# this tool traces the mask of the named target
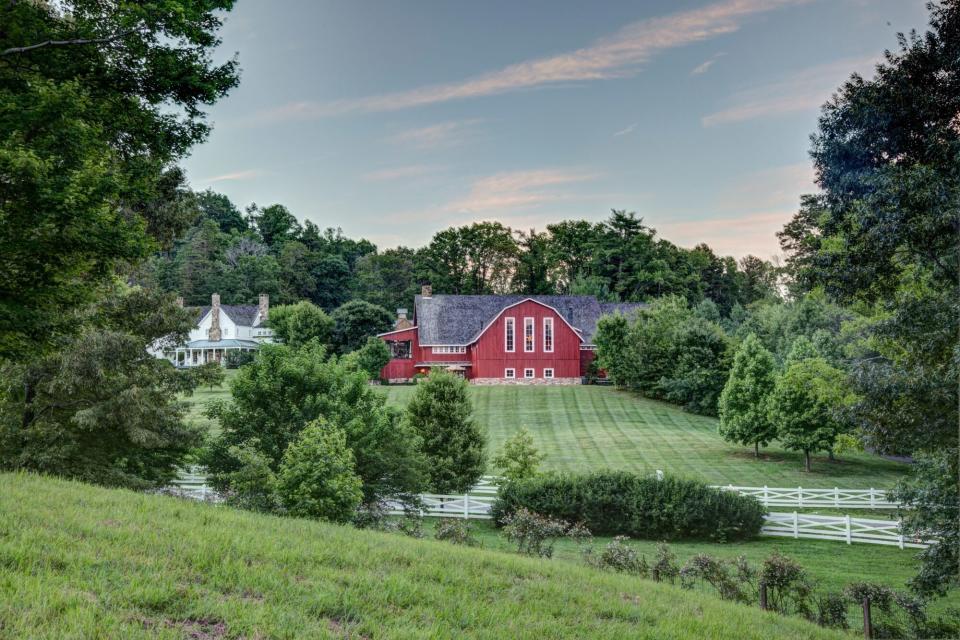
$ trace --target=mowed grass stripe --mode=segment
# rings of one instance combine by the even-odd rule
[[[621,469],[645,474],[657,469],[718,484],[824,488],[890,488],[906,471],[907,465],[864,453],[845,454],[836,462],[829,462],[824,454],[815,456],[813,473],[802,471],[801,454],[784,450],[775,445],[761,450],[762,460],[753,459],[752,448],[728,444],[717,434],[717,419],[687,413],[674,406],[608,387],[592,386],[565,386],[470,386],[477,421],[487,429],[492,456],[499,452],[504,440],[524,425],[531,431],[537,447],[547,456],[544,466],[550,469],[581,472],[601,468]],[[412,386],[387,386],[381,388],[392,405],[404,406],[416,388]]]

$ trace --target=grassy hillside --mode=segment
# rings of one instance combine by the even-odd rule
[[[530,430],[539,449],[547,455],[546,466],[558,470],[581,471],[603,468],[648,472],[659,469],[704,480],[711,483],[756,486],[797,487],[889,488],[906,471],[906,465],[866,454],[843,455],[838,462],[829,462],[825,456],[814,456],[813,473],[804,473],[800,454],[772,446],[762,451],[763,461],[754,460],[752,449],[729,444],[717,435],[717,419],[687,413],[670,404],[645,399],[634,394],[600,386],[542,387],[500,386],[473,386],[471,392],[477,419],[487,428],[492,451],[499,451],[503,441],[523,425]],[[414,386],[389,386],[383,388],[391,403],[403,406],[415,390]]]
[[[689,638],[696,637],[748,639],[844,637],[806,623],[663,585],[595,571],[571,563],[546,561],[299,520],[261,516],[224,508],[23,475],[0,474],[0,638],[348,638]]]
[[[762,451],[763,461],[753,459],[752,449],[729,444],[718,437],[716,419],[689,414],[672,405],[647,399],[608,387],[592,386],[552,387],[502,386],[471,386],[470,390],[477,420],[486,428],[493,453],[518,427],[525,426],[531,431],[539,449],[548,455],[545,466],[559,470],[576,471],[609,468],[646,472],[661,469],[718,484],[859,488],[890,488],[906,470],[906,465],[866,454],[846,454],[834,463],[823,456],[815,456],[813,473],[803,472],[801,455],[773,446]],[[218,425],[201,416],[203,405],[216,398],[230,398],[227,385],[213,390],[201,388],[190,399],[190,417],[215,431]],[[416,387],[410,386],[385,386],[381,390],[392,404],[404,407]],[[228,380],[237,372],[228,370]]]

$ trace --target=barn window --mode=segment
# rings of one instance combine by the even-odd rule
[[[392,359],[410,359],[412,350],[411,347],[411,341],[387,341],[387,344],[390,349]]]
[[[543,348],[544,352],[551,353],[554,349],[554,341],[553,330],[554,326],[552,317],[545,317],[543,321]]]
[[[528,369],[524,369],[524,378],[529,379],[530,379],[534,378],[535,374],[535,370],[532,368],[526,368]]]
[[[504,377],[508,379],[514,379],[516,376],[515,369],[511,368],[507,368],[504,373]]]
[[[432,349],[432,354],[461,354],[466,353],[466,346],[433,346]]]
[[[524,319],[524,352],[535,352],[535,330],[534,328],[535,318],[528,317]]]
[[[505,320],[505,352],[515,352],[515,318],[511,317],[507,317]]]
[[[544,368],[543,373],[543,377],[546,379],[550,379],[554,378],[554,369],[552,368]]]

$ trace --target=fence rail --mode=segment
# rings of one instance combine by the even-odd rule
[[[888,501],[885,491],[872,488],[864,490],[856,489],[806,489],[802,487],[790,488],[756,487],[746,487],[730,485],[714,485],[715,488],[757,498],[765,506],[781,507],[786,506],[803,508],[808,507],[826,507],[852,509],[894,509],[898,507],[896,503]]]
[[[795,511],[791,513],[781,513],[773,512],[764,516],[765,522],[761,530],[762,534],[772,536],[843,541],[849,544],[855,542],[896,546],[900,548],[926,548],[935,541],[903,535],[900,522],[896,520],[881,520],[852,518],[848,515],[844,516],[825,516],[799,513]]]

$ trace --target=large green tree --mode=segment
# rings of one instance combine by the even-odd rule
[[[217,44],[222,12],[232,9],[233,0],[166,0],[148,3],[104,3],[97,0],[67,0],[58,3],[14,1],[0,4],[0,182],[0,357],[19,358],[43,351],[76,326],[70,314],[90,302],[119,263],[140,261],[189,225],[196,209],[177,205],[170,198],[183,178],[172,174],[174,163],[209,132],[202,111],[237,84],[236,61],[214,64],[210,56]]]
[[[301,346],[312,340],[316,340],[325,345],[330,343],[334,322],[322,309],[307,301],[302,301],[293,305],[279,305],[270,309],[268,323],[276,338],[283,343],[295,347]]]
[[[772,354],[764,347],[755,334],[749,334],[736,351],[730,373],[719,400],[719,433],[726,440],[746,445],[754,444],[755,456],[759,458],[759,446],[765,446],[776,437],[776,425],[769,420],[768,401],[776,381],[776,367]]]
[[[70,315],[80,328],[78,332],[60,336],[50,354],[35,357],[28,363],[0,365],[0,468],[33,470],[108,485],[141,488],[159,486],[172,479],[186,454],[201,443],[201,431],[184,421],[186,406],[178,397],[193,390],[198,380],[188,371],[177,371],[167,360],[155,358],[146,348],[167,348],[184,339],[194,320],[189,313],[175,304],[172,297],[137,288],[116,285],[100,291],[102,300]]]
[[[366,342],[368,338],[389,330],[393,323],[393,315],[382,307],[360,300],[356,300],[343,304],[330,315],[334,323],[333,330],[333,344],[336,351],[342,354],[360,349]]]

